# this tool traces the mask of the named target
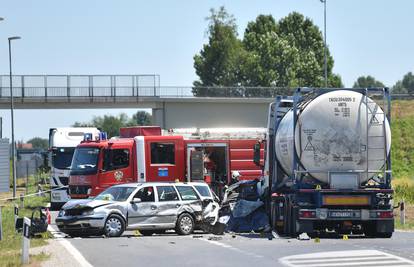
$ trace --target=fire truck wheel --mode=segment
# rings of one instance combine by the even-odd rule
[[[183,213],[178,217],[175,230],[179,235],[188,235],[192,233],[194,229],[194,220],[191,215],[190,215],[187,213]]]
[[[117,214],[113,214],[109,216],[105,223],[104,230],[106,236],[109,237],[119,237],[124,232],[125,228],[125,223],[123,219],[118,215]]]

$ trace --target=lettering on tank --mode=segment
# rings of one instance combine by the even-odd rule
[[[355,102],[355,97],[330,97],[329,100],[329,102],[334,103],[334,115],[337,117],[349,118],[351,114],[351,108],[349,107],[348,106],[347,102]]]

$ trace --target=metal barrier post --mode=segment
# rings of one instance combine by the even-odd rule
[[[30,238],[30,229],[31,221],[29,218],[25,217],[24,218],[23,225],[23,229],[22,234],[23,232],[22,247],[22,256],[21,260],[22,264],[28,264],[29,262],[29,258]]]
[[[3,234],[2,219],[2,206],[0,206],[0,242],[3,238]]]
[[[16,222],[18,218],[19,212],[19,208],[17,204],[15,204],[14,209],[14,220],[15,218],[14,223],[15,226],[16,224]]]
[[[405,225],[405,203],[404,198],[400,204],[400,223],[401,225]]]

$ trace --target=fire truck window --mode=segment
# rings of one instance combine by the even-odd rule
[[[151,143],[151,164],[175,164],[175,148],[174,144],[158,143]]]
[[[198,200],[198,199],[197,195],[195,191],[192,187],[188,186],[176,186],[176,187],[180,194],[182,200]]]
[[[105,150],[104,162],[104,166],[105,170],[113,170],[128,167],[129,165],[129,150],[127,149],[108,149],[110,150]]]
[[[177,193],[173,186],[157,186],[158,196],[159,201],[175,201],[179,200]]]
[[[150,187],[146,187],[142,188],[138,191],[134,197],[135,198],[140,198],[141,200],[141,202],[155,202],[154,189],[152,186]]]

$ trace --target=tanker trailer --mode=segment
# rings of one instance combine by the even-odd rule
[[[272,225],[279,233],[294,236],[304,232],[313,235],[326,231],[334,231],[340,234],[363,234],[370,237],[391,237],[394,230],[392,199],[390,150],[391,146],[390,115],[390,96],[387,88],[354,89],[339,89],[333,90],[300,88],[293,97],[277,97],[270,107],[268,121],[268,135],[266,139],[266,159],[264,168],[265,180],[269,194],[269,209]],[[261,151],[256,149],[255,154]]]

